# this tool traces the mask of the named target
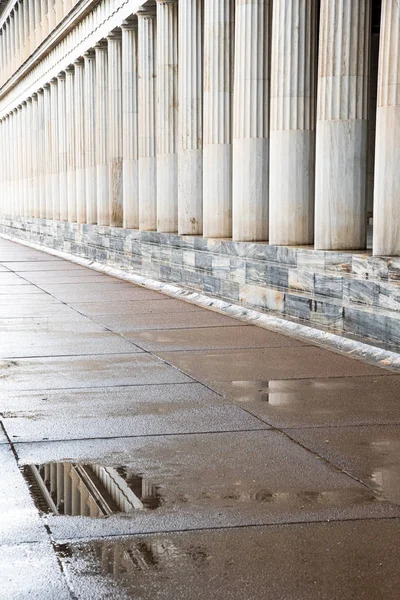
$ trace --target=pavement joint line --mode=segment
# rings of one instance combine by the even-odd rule
[[[278,431],[271,427],[265,427],[266,423],[263,423],[264,427],[260,427],[251,429],[224,430],[214,431],[194,431],[184,432],[162,433],[115,436],[99,436],[87,438],[50,439],[34,440],[13,440],[12,443],[16,445],[33,444],[44,444],[82,442],[88,442],[119,439],[125,439],[129,440],[136,439],[145,439],[155,437],[188,436],[213,435],[250,433],[255,432],[265,432]]]
[[[231,530],[255,528],[275,528],[297,526],[310,526],[323,524],[327,526],[342,523],[385,521],[400,521],[400,517],[396,516],[382,516],[370,517],[353,517],[306,521],[296,520],[262,524],[259,523],[241,524],[221,526],[203,527],[178,529],[161,529],[158,531],[147,531],[131,533],[110,533],[104,536],[98,535],[69,538],[62,538],[54,537],[54,533],[49,525],[55,544],[69,544],[90,543],[99,539],[99,541],[116,539],[127,540],[133,538],[139,538],[145,536],[152,536],[172,534],[181,534],[195,532],[227,531]]]
[[[90,260],[34,243],[19,239],[2,233],[0,237],[19,244],[92,269],[135,284],[214,311],[231,316],[247,323],[260,326],[270,330],[297,338],[311,340],[314,344],[351,358],[362,360],[376,364],[385,369],[396,371],[400,371],[400,354],[390,350],[385,350],[378,347],[305,325],[267,314],[210,296],[174,285],[158,281],[151,278],[131,273]]]

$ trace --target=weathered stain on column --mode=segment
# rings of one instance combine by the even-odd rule
[[[272,39],[270,164],[270,228],[269,239],[271,244],[291,245],[312,244],[314,239],[315,152],[317,49],[317,0],[274,0]]]
[[[269,120],[269,90],[270,0],[237,0],[235,19],[235,61],[233,135],[233,235],[234,240],[252,241],[268,239],[268,228]]]
[[[322,0],[321,7],[316,144],[315,236],[315,249],[337,250],[342,249],[363,249],[366,243],[366,204],[368,90],[371,0]]]
[[[378,85],[378,98],[377,105],[375,179],[373,234],[373,254],[400,256],[400,4],[399,0],[382,0],[382,9]]]
[[[76,191],[75,162],[75,123],[74,106],[75,102],[74,87],[74,67],[71,65],[65,69],[66,77],[66,129],[67,151],[67,195],[68,217],[68,222],[75,222],[77,218]]]
[[[82,58],[74,62],[75,69],[74,84],[74,96],[75,100],[74,105],[75,133],[75,174],[76,196],[76,219],[78,223],[86,223],[86,191],[85,180],[86,176],[85,169],[85,144],[84,101],[84,63]]]
[[[232,232],[232,111],[234,36],[234,0],[205,0],[204,39],[204,156],[203,187],[203,232],[205,237],[230,237]]]
[[[59,170],[58,174],[59,182],[59,196],[60,214],[59,219],[62,221],[67,221],[68,217],[67,168],[68,163],[67,154],[67,146],[66,113],[66,77],[64,72],[62,72],[57,75],[58,83],[57,89],[58,93],[58,162]]]
[[[188,234],[197,235],[203,233],[203,24],[204,4],[203,0],[188,0],[178,3],[179,12],[178,16],[179,36],[179,78],[178,145],[178,232],[183,235]]]
[[[108,190],[109,186],[108,181],[108,65],[107,44],[104,40],[94,45],[95,53],[96,75],[96,176],[97,198],[97,217],[99,225],[110,225],[110,218],[108,196]]]
[[[92,50],[84,53],[84,140],[85,148],[84,152],[85,156],[85,185],[86,207],[86,222],[92,224],[97,223],[97,199],[96,194],[97,190],[96,181],[96,143],[95,139],[96,123],[95,107],[96,103],[95,58],[95,54]]]
[[[178,232],[178,181],[177,136],[178,114],[178,9],[177,0],[157,0],[157,96],[157,231],[169,233]]]
[[[155,86],[156,72],[155,58],[156,54],[156,21],[155,12],[150,9],[143,9],[138,12],[138,29],[139,51],[138,76],[138,127],[139,149],[139,229],[146,231],[156,230],[157,226],[156,168],[156,90]]]
[[[139,229],[138,170],[138,68],[137,64],[138,56],[138,26],[137,21],[123,21],[121,26],[122,32],[122,100],[123,122],[123,224],[124,228]]]
[[[51,146],[52,150],[51,155],[51,179],[52,201],[52,210],[53,214],[52,217],[55,221],[60,219],[60,193],[59,186],[58,163],[58,99],[57,78],[53,78],[50,82],[51,115]]]
[[[122,38],[120,30],[116,30],[107,36],[108,46],[108,103],[109,135],[108,139],[109,145],[109,208],[112,226],[122,227],[123,223],[123,176],[122,109]]]

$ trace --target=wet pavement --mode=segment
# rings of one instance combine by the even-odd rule
[[[122,281],[26,247],[0,239],[0,465],[0,567],[2,573],[0,599],[198,599],[391,600],[399,597],[400,515],[400,374],[275,332],[271,332]]]

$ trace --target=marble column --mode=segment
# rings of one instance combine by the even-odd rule
[[[75,178],[76,200],[76,219],[79,224],[86,223],[86,204],[85,181],[86,177],[85,168],[85,145],[84,132],[85,128],[84,117],[84,63],[82,59],[78,59],[74,64],[75,69],[74,84],[74,107],[75,129]]]
[[[41,0],[34,0],[35,4],[35,27],[34,44],[35,48],[39,46],[40,43],[42,38],[41,27]]]
[[[122,98],[123,122],[123,224],[124,228],[139,229],[138,170],[138,84],[137,61],[138,27],[136,21],[125,21],[122,25]]]
[[[48,33],[49,25],[47,16],[48,10],[48,0],[41,0],[41,38],[42,40],[46,37]]]
[[[108,181],[108,67],[107,44],[105,41],[95,44],[96,86],[96,176],[97,198],[97,221],[99,225],[110,225],[110,219],[108,197],[108,190],[109,186]]]
[[[205,0],[204,39],[204,126],[203,217],[203,232],[205,237],[230,237],[232,232],[232,110],[234,35],[234,0]]]
[[[371,0],[321,0],[321,5],[316,142],[315,232],[315,248],[329,250],[352,249],[364,249],[366,242],[366,210],[368,89]]]
[[[122,38],[120,30],[116,30],[107,36],[108,46],[108,109],[109,135],[108,139],[109,147],[109,210],[111,219],[110,222],[111,226],[122,227],[123,223],[123,153],[122,106]]]
[[[67,135],[66,112],[66,76],[64,72],[60,72],[57,77],[58,83],[57,87],[58,95],[58,168],[59,190],[59,200],[60,212],[59,219],[62,221],[68,221],[68,182],[67,178],[68,162]]]
[[[48,219],[53,219],[52,202],[51,160],[52,153],[51,136],[51,114],[50,91],[50,85],[45,83],[44,88],[44,150],[45,172],[45,214],[42,216]]]
[[[46,218],[46,198],[45,175],[45,153],[44,149],[45,143],[45,130],[44,107],[44,91],[42,88],[38,90],[38,141],[37,145],[38,169],[38,218]]]
[[[373,254],[400,256],[400,79],[400,5],[398,0],[383,0],[381,21],[377,111],[374,207],[373,232]]]
[[[143,9],[138,12],[138,38],[139,52],[138,75],[138,128],[139,150],[139,226],[141,230],[147,231],[156,230],[157,226],[156,161],[156,89],[155,85],[156,73],[155,59],[156,55],[156,19],[155,12],[150,9]]]
[[[21,129],[20,132],[20,160],[21,168],[20,177],[22,188],[21,198],[22,206],[21,214],[26,218],[28,215],[28,164],[29,142],[29,135],[27,115],[27,102],[23,101],[21,105],[20,116]]]
[[[58,82],[57,78],[53,78],[50,82],[51,117],[51,185],[52,207],[52,218],[55,220],[60,220],[60,200],[59,177],[59,169],[58,160],[59,156],[58,147],[59,142],[58,125]]]
[[[74,116],[75,106],[74,83],[74,67],[71,65],[65,69],[66,77],[65,89],[66,93],[66,129],[67,151],[67,195],[68,217],[68,222],[75,222],[77,218],[76,189],[75,162],[75,120]]]
[[[34,93],[32,96],[32,128],[33,126],[32,135],[32,167],[33,189],[33,207],[32,216],[37,219],[40,215],[40,202],[39,179],[39,150],[38,146],[39,142],[39,123],[38,100],[38,94]]]
[[[178,108],[178,7],[177,0],[157,0],[157,78],[156,82],[157,114],[157,230],[161,232],[178,232],[178,167],[177,144]]]
[[[269,59],[270,37],[270,0],[238,0],[236,4],[235,25],[235,63],[233,117],[233,234],[234,240],[253,241],[268,239],[268,225],[269,123]]]
[[[85,179],[86,201],[86,223],[97,223],[97,199],[96,176],[96,155],[95,134],[96,130],[95,109],[96,102],[95,55],[94,51],[90,51],[84,54],[84,95],[85,99],[84,106],[85,113],[84,118],[85,132]]]
[[[178,96],[179,100],[178,123],[178,232],[183,235],[187,234],[198,235],[203,233],[203,22],[204,4],[203,0],[187,0],[178,4],[179,12],[179,89]]]
[[[312,244],[314,239],[315,150],[316,100],[317,57],[317,0],[274,0],[272,36],[270,156],[270,216],[269,239],[271,244],[291,245]]]
[[[33,182],[33,160],[34,144],[33,137],[34,133],[33,114],[33,100],[31,96],[27,100],[27,187],[28,185],[27,194],[27,216],[32,219],[34,207],[33,202],[34,193],[33,190],[34,183]]]

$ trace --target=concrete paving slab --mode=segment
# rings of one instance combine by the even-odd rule
[[[6,286],[19,285],[30,285],[30,282],[26,281],[22,278],[15,274],[10,272],[0,272],[0,287]]]
[[[230,317],[206,310],[199,309],[195,311],[170,312],[132,314],[121,317],[110,316],[106,319],[102,318],[101,322],[114,331],[122,332],[126,333],[126,337],[130,337],[128,333],[139,331],[180,329],[191,330],[207,327],[222,327],[227,328],[231,326],[237,326],[238,321]],[[249,326],[243,325],[243,329]]]
[[[55,320],[64,317],[70,317],[76,314],[72,309],[49,296],[39,297],[35,296],[35,299],[30,302],[22,301],[17,304],[7,303],[2,303],[0,298],[0,313],[3,318],[16,318],[27,317],[31,318],[42,317],[53,317]]]
[[[43,271],[23,273],[19,274],[25,279],[30,282],[37,285],[46,285],[58,283],[65,285],[67,284],[98,283],[110,281],[115,283],[122,282],[123,280],[107,276],[92,270],[87,269],[85,270],[64,270],[60,272],[56,271]]]
[[[384,426],[376,426],[308,429],[298,430],[288,430],[289,435],[298,440],[307,447],[325,457],[334,464],[383,494],[383,496],[400,505],[400,425],[386,425]]]
[[[11,440],[21,442],[32,441],[145,436],[152,435],[264,429],[269,427],[238,407],[234,406],[199,384],[191,384],[134,386],[126,388],[112,388],[88,390],[49,391],[14,394],[9,394],[3,405],[3,424]]]
[[[39,334],[64,333],[99,333],[106,332],[106,328],[100,324],[70,309],[68,316],[63,316],[58,319],[43,317],[2,318],[0,318],[0,334],[7,334],[12,337],[16,333],[24,332],[28,335]]]
[[[0,462],[1,466],[0,489],[0,549],[3,544],[14,544],[28,542],[42,541],[46,539],[47,535],[32,498],[29,492],[28,487],[18,467],[14,456],[8,445],[0,444]]]
[[[253,414],[278,428],[341,426],[395,423],[400,423],[400,405],[399,398],[400,376],[376,377],[367,376],[341,378],[256,381],[245,381],[218,383],[219,392]]]
[[[111,515],[104,519],[64,516],[47,516],[46,520],[57,540],[111,535],[263,524],[368,518],[400,517],[400,508],[379,498],[373,491],[336,469],[275,430],[186,435],[152,436],[134,438],[38,443],[16,443],[20,464],[39,464],[64,461],[115,467],[123,466],[142,477],[148,487],[155,487],[162,504],[155,510],[136,510],[132,513]]]
[[[132,333],[126,332],[125,336],[139,346],[149,351],[178,351],[183,350],[188,351],[210,349],[252,348],[273,347],[301,346],[306,344],[289,337],[285,336],[253,326],[238,325],[226,327],[206,327],[194,329],[164,330],[157,330]],[[120,326],[120,321],[116,318],[101,318],[101,322],[114,329],[116,324]],[[132,317],[125,316],[124,326],[128,327]]]
[[[144,351],[133,343],[111,332],[82,332],[64,331],[58,334],[51,332],[38,331],[25,333],[20,331],[12,333],[0,333],[0,358],[18,358],[93,355],[108,355],[125,353],[130,354]]]
[[[8,390],[31,390],[102,387],[130,385],[173,383],[186,383],[192,381],[189,377],[158,359],[149,355],[138,354],[123,355],[117,354],[107,356],[84,356],[45,358],[36,358],[0,361],[0,392]]]
[[[388,376],[391,372],[354,359],[312,346],[303,347],[267,348],[225,351],[167,352],[157,352],[157,355],[171,363],[197,379],[215,384],[219,382],[247,382],[257,380],[302,379],[369,375]]]
[[[85,293],[85,292],[102,294],[102,292],[123,291],[130,291],[133,289],[142,289],[124,281],[115,279],[116,280],[110,280],[94,282],[83,282],[79,281],[64,283],[60,283],[56,282],[36,284],[41,289],[55,296],[64,296],[65,293]]]
[[[55,600],[71,600],[71,595],[50,542],[0,546],[0,567],[2,578],[0,597],[6,600]]]
[[[9,298],[14,297],[15,301],[17,297],[25,298],[23,296],[38,295],[43,295],[45,292],[37,287],[32,285],[27,285],[23,282],[20,284],[14,284],[10,285],[10,284],[0,286],[0,294]]]
[[[157,314],[191,312],[196,312],[202,310],[196,305],[173,299],[169,299],[167,295],[159,294],[158,298],[150,300],[137,300],[121,302],[117,301],[111,303],[95,302],[71,303],[70,306],[76,310],[108,326],[125,327],[130,321],[131,315],[156,313]]]
[[[202,600],[214,598],[221,600],[348,600],[353,599],[384,600],[397,600],[400,581],[398,565],[400,558],[400,521],[393,520],[262,527],[141,536],[125,539],[104,539],[85,544],[73,544],[62,548],[61,560],[74,589],[81,599],[91,599],[94,589],[98,600],[108,598],[150,600],[156,598]]]

